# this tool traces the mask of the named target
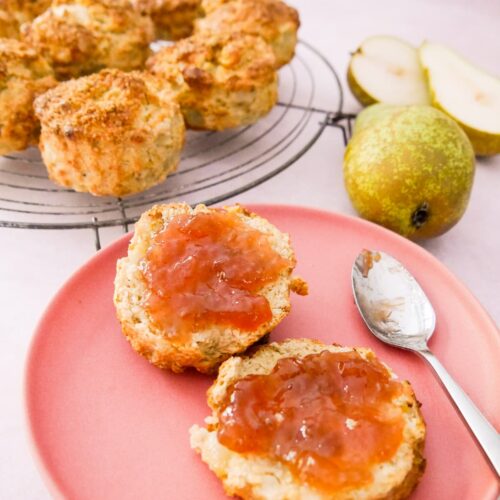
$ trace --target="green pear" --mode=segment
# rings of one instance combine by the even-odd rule
[[[474,151],[469,140],[461,128],[445,114],[433,107],[416,105],[398,108],[356,131],[348,145],[344,159],[344,178],[347,191],[354,206],[362,217],[386,227],[410,239],[422,239],[437,236],[447,231],[459,221],[467,206],[473,182],[475,167]]]
[[[476,67],[448,48],[440,44],[426,42],[419,48],[419,54],[430,91],[432,104],[449,115],[464,129],[472,143],[477,155],[492,155],[500,153],[500,80]]]
[[[365,106],[379,102],[398,105],[429,104],[429,97],[423,73],[416,48],[404,41],[392,36],[373,36],[366,39],[353,54],[350,61],[347,74],[347,81],[352,92],[358,101]]]
[[[358,132],[363,129],[372,125],[381,119],[392,114],[399,113],[401,107],[388,104],[381,103],[377,103],[367,107],[358,114],[355,121],[354,126],[354,133]]]

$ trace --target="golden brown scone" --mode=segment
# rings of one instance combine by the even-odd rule
[[[64,3],[58,0],[45,12],[30,23],[24,24],[21,28],[21,37],[44,56],[53,67],[57,77],[63,79],[85,75],[106,68],[115,68],[127,71],[141,68],[149,54],[149,45],[154,37],[154,28],[150,18],[135,11],[131,5],[122,0],[68,0]]]
[[[219,5],[216,9],[212,1],[203,4],[204,10],[208,12],[207,16],[196,20],[194,34],[201,34],[235,32],[261,36],[272,48],[276,58],[276,63],[279,68],[287,63],[293,58],[297,41],[297,33],[300,23],[297,11],[280,0],[244,0],[218,1]]]
[[[193,129],[221,130],[253,123],[268,113],[277,101],[277,74],[275,70],[275,60],[272,50],[262,39],[251,35],[233,33],[217,35],[200,35],[181,40],[173,45],[162,49],[148,60],[146,64],[149,71],[159,77],[177,97],[187,125]]]
[[[201,8],[204,15],[207,15],[226,3],[233,0],[201,0]]]
[[[19,29],[21,24],[30,21],[42,13],[50,7],[51,0],[0,0],[0,37],[19,38]]]
[[[19,11],[22,13],[19,17],[19,21],[20,23],[32,20],[43,13],[51,6],[52,0],[13,0],[19,7]]]
[[[97,195],[121,196],[142,191],[163,181],[167,175],[176,169],[184,141],[185,128],[178,104],[161,92],[158,82],[150,75],[138,72],[125,73],[114,68],[99,73],[61,83],[35,100],[35,110],[42,126],[39,147],[50,178],[62,186]]]
[[[19,24],[15,16],[9,9],[3,8],[0,2],[0,38],[8,38],[19,39]]]
[[[131,0],[135,8],[139,11],[150,15],[154,23],[156,32],[156,38],[167,40],[178,40],[192,35],[194,20],[202,14],[200,0]]]
[[[25,44],[13,39],[0,39],[0,154],[5,154],[14,151],[22,150],[31,145],[36,144],[38,137],[40,125],[33,112],[33,101],[37,95],[41,94],[56,83],[51,69],[47,62],[32,49]]]
[[[141,216],[135,228],[135,233],[128,250],[128,255],[118,261],[115,282],[114,303],[123,332],[134,349],[156,366],[181,373],[186,367],[192,367],[205,374],[215,370],[219,364],[233,354],[242,352],[272,330],[290,311],[290,290],[302,294],[307,294],[307,285],[301,279],[291,276],[296,261],[288,235],[282,233],[267,221],[239,206],[226,207],[227,214],[244,223],[244,227],[258,231],[268,243],[278,259],[287,259],[286,266],[280,272],[277,279],[258,291],[257,296],[265,298],[270,306],[271,318],[252,329],[242,328],[218,320],[218,323],[211,321],[180,336],[178,330],[161,328],[150,313],[151,309],[147,307],[147,301],[152,292],[143,272],[147,265],[146,257],[158,234],[180,216],[196,217],[202,214],[213,214],[217,211],[200,204],[194,209],[185,204],[156,205]],[[219,296],[216,293],[210,292],[202,297],[205,305]],[[237,302],[228,307],[234,307]]]
[[[190,431],[192,447],[200,454],[202,459],[221,480],[227,493],[246,499],[273,500],[396,500],[406,498],[418,483],[425,468],[423,452],[426,431],[417,400],[409,383],[405,381],[400,382],[389,368],[378,363],[373,352],[365,348],[352,348],[335,345],[326,345],[310,339],[290,339],[282,342],[261,346],[251,355],[232,357],[222,364],[215,382],[208,391],[208,403],[213,412],[206,420],[207,429],[194,425]],[[317,355],[325,351],[334,352],[356,352],[369,363],[376,363],[387,371],[387,377],[401,386],[400,393],[391,399],[390,408],[384,407],[384,413],[378,414],[402,417],[402,444],[395,443],[396,450],[392,458],[374,462],[368,470],[369,478],[357,486],[348,483],[342,487],[327,491],[311,485],[306,479],[311,476],[304,475],[299,480],[287,460],[292,464],[299,451],[287,452],[283,461],[269,454],[239,453],[221,444],[218,437],[218,431],[222,417],[228,419],[240,418],[233,412],[222,415],[229,403],[235,401],[233,390],[234,384],[245,377],[252,375],[269,375],[281,359],[290,358],[303,360],[307,355]],[[296,436],[291,448],[296,450],[301,439],[314,439],[314,425],[305,420],[300,421],[305,424],[296,429],[281,428],[282,422],[298,421],[289,411],[299,411],[297,405],[283,413],[279,412],[274,415],[275,425],[266,420],[266,424],[281,430],[281,440],[283,435]],[[363,433],[364,420],[354,420],[354,416],[345,420],[344,443],[337,446],[348,446],[350,432],[359,425]],[[317,442],[303,446],[303,450],[316,450],[311,454],[304,455],[307,459],[303,468],[310,466],[309,458],[320,457],[320,448]],[[308,387],[312,382],[305,383],[304,407],[315,403]],[[255,406],[247,405],[246,395],[240,395],[250,413],[244,417],[253,422],[256,414]],[[339,412],[339,418],[344,418],[345,407],[336,406],[334,412]],[[353,393],[346,401],[359,401]],[[350,395],[351,390],[345,386],[341,390]],[[327,442],[330,447],[335,446],[335,442]],[[346,455],[343,450],[337,460]],[[314,421],[318,419],[321,415],[314,415]],[[358,461],[359,455],[353,454]],[[370,398],[369,392],[364,398]],[[294,384],[307,382],[303,380]]]

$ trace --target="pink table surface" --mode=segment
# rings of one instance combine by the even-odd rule
[[[0,262],[0,272],[2,313],[0,322],[3,344],[0,350],[0,392],[3,396],[0,417],[0,498],[19,499],[41,499],[49,497],[31,458],[25,436],[22,394],[24,359],[34,327],[50,298],[73,271],[94,253],[93,241],[87,230],[66,232],[9,230],[0,229],[0,239],[3,257]],[[498,35],[500,12],[500,3],[496,0],[477,2],[459,1],[345,0],[289,0],[300,10],[302,22],[301,37],[320,49],[341,74],[346,96],[345,111],[356,112],[360,108],[346,89],[344,75],[349,55],[364,37],[373,34],[391,34],[403,37],[416,44],[425,39],[447,43],[489,71],[500,75]],[[447,234],[423,245],[466,284],[498,324],[500,320],[500,260],[500,156],[486,160],[478,160],[476,177],[470,204],[462,221]],[[354,213],[343,187],[342,172],[343,145],[340,133],[334,129],[327,129],[312,149],[286,171],[264,184],[229,201],[240,202],[289,203],[319,207],[348,214]],[[103,244],[107,244],[121,234],[119,227],[102,231]]]

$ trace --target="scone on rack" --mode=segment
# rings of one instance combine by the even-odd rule
[[[108,69],[95,74],[61,83],[35,100],[35,111],[41,123],[40,150],[50,178],[56,183],[72,189],[97,195],[122,196],[143,191],[163,181],[167,175],[176,169],[184,141],[185,128],[178,104],[162,91],[158,81],[150,75],[139,72],[126,73],[115,69]]]
[[[116,68],[126,71],[141,69],[149,53],[149,44],[154,38],[154,27],[150,18],[135,11],[129,3],[122,0],[56,0],[49,9],[30,23],[24,24],[21,28],[21,35],[24,41],[31,45],[49,61],[59,79],[68,79],[92,73],[104,68]]]
[[[160,78],[164,84],[175,94],[180,104],[187,125],[193,129],[219,130],[251,124],[267,114],[277,102],[277,74],[275,70],[275,58],[271,48],[261,38],[249,35],[235,33],[193,36],[179,41],[172,45],[163,48],[145,63],[149,71]]]
[[[123,332],[133,348],[156,366],[178,372],[190,367],[204,373],[213,372],[225,359],[236,353],[241,353],[268,333],[287,315],[290,309],[290,291],[306,295],[308,287],[302,280],[291,275],[296,263],[288,235],[282,233],[265,219],[238,206],[211,209],[203,205],[192,208],[185,204],[157,205],[143,214],[138,222],[126,256],[117,262],[114,301]]]
[[[214,0],[206,0],[202,5],[207,15],[195,22],[194,34],[226,33],[235,32],[248,34],[262,37],[272,48],[275,54],[277,68],[285,65],[293,58],[297,41],[297,32],[300,25],[298,11],[279,0]]]
[[[154,23],[156,32],[156,38],[166,40],[178,40],[192,35],[194,20],[202,14],[200,0],[131,0],[133,5],[138,11],[150,15]]]
[[[40,125],[33,112],[33,102],[34,98],[56,84],[52,70],[45,60],[36,53],[34,49],[19,41],[12,39],[0,39],[0,155],[15,151],[22,150],[37,143]]]
[[[19,28],[24,22],[29,22],[49,8],[52,0],[0,0],[0,37],[15,38],[19,38]]]
[[[220,478],[227,493],[246,499],[273,500],[382,500],[396,500],[406,498],[418,483],[425,467],[423,452],[426,431],[417,400],[409,383],[401,380],[368,349],[327,345],[308,339],[294,339],[259,347],[252,355],[231,358],[222,364],[215,382],[208,392],[208,403],[214,413],[207,419],[207,429],[194,425],[190,430],[192,446],[215,474]]]

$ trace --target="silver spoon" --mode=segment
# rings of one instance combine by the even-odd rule
[[[496,473],[500,476],[500,436],[463,390],[429,349],[427,343],[435,328],[435,313],[431,304],[424,292],[415,279],[401,263],[389,255],[382,252],[364,250],[356,259],[352,269],[352,283],[355,300],[362,317],[371,332],[379,339],[388,344],[416,352],[429,363],[474,436]]]

